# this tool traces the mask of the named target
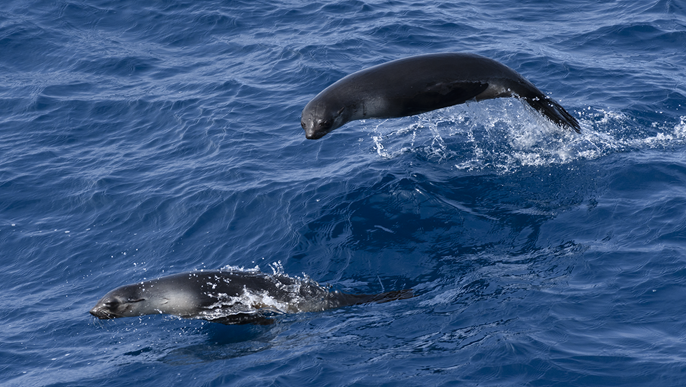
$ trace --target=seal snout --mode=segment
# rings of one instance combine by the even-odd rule
[[[306,138],[312,140],[314,140],[322,138],[327,132],[320,132],[310,131],[306,131]]]
[[[110,313],[107,312],[103,306],[99,304],[92,308],[89,312],[92,315],[100,319],[109,319],[113,317]]]
[[[323,137],[334,129],[334,120],[315,116],[314,115],[308,105],[304,111],[301,120],[301,125],[305,133],[306,138],[314,140],[319,139]]]
[[[303,120],[302,126],[305,131],[305,135],[307,139],[315,140],[323,137],[327,134],[332,130],[332,126],[331,122],[327,121],[307,124]]]
[[[305,133],[306,138],[311,140],[318,139],[322,137],[327,133],[320,130],[318,131],[315,124],[311,122],[312,123],[307,124],[304,118],[301,122],[301,125]]]

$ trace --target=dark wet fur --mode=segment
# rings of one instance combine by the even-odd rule
[[[542,96],[524,97],[523,100],[527,102],[534,109],[558,125],[572,129],[579,133],[581,132],[579,123],[576,118],[567,112],[564,108],[551,98],[541,95]]]

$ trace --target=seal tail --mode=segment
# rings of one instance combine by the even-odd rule
[[[572,129],[578,133],[581,133],[579,122],[560,105],[552,99],[542,94],[540,95],[522,97],[530,106],[555,123],[560,126]]]

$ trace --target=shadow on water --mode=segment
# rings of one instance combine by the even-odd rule
[[[122,365],[160,362],[171,365],[194,364],[247,356],[272,348],[277,337],[290,325],[287,317],[279,316],[272,325],[225,325],[201,320],[185,319],[169,316],[147,316],[136,319],[127,318],[101,322],[97,321],[95,325],[109,332],[109,343],[101,343],[106,348],[111,348],[109,352],[110,361]],[[119,345],[115,347],[111,346],[115,341]]]
[[[204,322],[198,332],[205,338],[201,343],[195,344],[171,350],[158,360],[164,363],[174,365],[201,363],[247,356],[272,348],[274,344],[273,341],[283,329],[279,322],[270,326],[244,325],[225,325],[214,323]]]

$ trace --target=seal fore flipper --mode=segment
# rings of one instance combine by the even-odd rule
[[[226,325],[243,325],[247,324],[262,325],[270,325],[275,323],[277,321],[272,318],[275,315],[266,315],[262,313],[240,313],[236,314],[233,314],[211,319],[207,318],[206,320],[211,322],[218,323]]]
[[[438,82],[434,84],[428,85],[411,97],[402,102],[398,101],[398,105],[403,105],[402,115],[413,115],[428,112],[440,108],[461,104],[473,99],[487,89],[489,85],[485,82],[452,81],[454,82]]]

